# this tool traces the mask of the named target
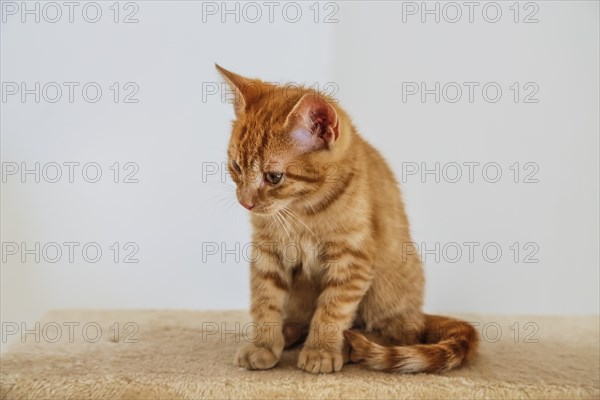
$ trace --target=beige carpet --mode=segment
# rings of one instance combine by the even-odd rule
[[[27,334],[24,344],[19,338],[1,358],[1,374],[0,395],[1,399],[163,399],[238,398],[242,399],[299,398],[347,398],[351,399],[398,398],[494,398],[570,398],[599,398],[600,392],[599,318],[595,317],[527,317],[467,315],[466,320],[479,323],[478,331],[484,333],[479,356],[464,368],[441,375],[401,375],[367,371],[356,365],[348,365],[339,373],[328,375],[312,375],[295,369],[297,350],[285,352],[280,364],[270,371],[248,371],[232,366],[232,360],[236,349],[243,344],[248,318],[246,312],[138,311],[54,311],[40,323],[39,344],[34,333]],[[62,337],[54,343],[58,326],[62,327]],[[102,331],[96,343],[92,343],[96,336],[98,327],[92,323],[98,324]],[[138,329],[129,339],[138,343],[125,343],[126,336]],[[120,336],[115,338],[115,322],[119,323]],[[85,336],[81,330],[86,323],[90,323]],[[66,323],[73,322],[71,334]]]

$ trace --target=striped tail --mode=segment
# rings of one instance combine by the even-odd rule
[[[422,344],[403,346],[382,346],[369,340],[362,334],[356,331],[345,331],[344,335],[351,347],[351,361],[356,362],[362,361],[370,369],[392,372],[408,373],[427,372],[443,372],[458,367],[469,357],[475,353],[478,341],[478,337],[474,328],[466,322],[440,316],[425,315],[425,329],[422,335]]]

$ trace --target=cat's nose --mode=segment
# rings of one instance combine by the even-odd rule
[[[241,190],[238,196],[238,200],[243,207],[250,210],[255,206],[257,198],[257,192],[255,188],[247,186]]]
[[[248,203],[244,201],[240,200],[240,204],[247,209],[250,210],[256,205],[254,204]]]

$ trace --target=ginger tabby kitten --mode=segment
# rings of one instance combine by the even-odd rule
[[[279,86],[239,76],[216,65],[235,95],[234,106],[236,116],[228,150],[228,168],[237,188],[236,192],[239,202],[250,211],[254,242],[251,264],[251,309],[255,330],[252,342],[239,350],[234,361],[236,365],[250,369],[267,369],[276,366],[284,349],[304,341],[297,363],[299,368],[312,373],[329,373],[341,370],[345,362],[362,362],[372,369],[403,372],[441,372],[458,366],[476,350],[477,336],[473,327],[465,322],[423,314],[424,271],[417,253],[403,251],[411,241],[408,223],[397,182],[382,156],[358,134],[349,117],[332,99],[311,89]]]

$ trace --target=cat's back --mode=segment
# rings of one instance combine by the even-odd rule
[[[408,228],[408,224],[405,213],[400,188],[393,172],[389,165],[381,153],[358,133],[356,132],[353,145],[356,146],[359,154],[356,158],[357,167],[365,176],[365,180],[367,189],[365,194],[368,196],[372,206],[372,212],[379,221],[384,229],[386,225],[391,225],[391,229],[396,232],[400,229],[404,230]]]

